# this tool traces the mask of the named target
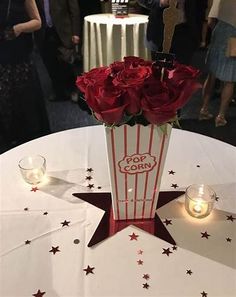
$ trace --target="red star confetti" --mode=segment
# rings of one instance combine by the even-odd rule
[[[131,242],[132,240],[136,240],[137,242],[137,237],[138,239],[139,235],[137,235],[133,232],[130,236],[129,234]]]
[[[150,288],[149,287],[149,285],[150,284],[147,283],[143,284],[143,288],[146,289]]]
[[[48,212],[44,212],[43,215],[48,215]]]
[[[191,270],[187,270],[186,273],[186,274],[191,275],[192,275],[193,272]]]
[[[27,206],[26,208],[25,206],[24,211],[28,211],[29,210]]]
[[[86,180],[90,180],[94,177],[91,176],[86,176]]]
[[[94,271],[95,267],[90,267],[88,264],[87,268],[86,268],[82,270],[86,272],[86,275],[91,274],[89,273],[94,274],[93,269]]]
[[[138,255],[142,255],[143,254],[143,250],[138,250],[137,254],[138,252]]]
[[[200,168],[200,165],[196,165],[197,168]]]
[[[202,292],[201,293],[202,297],[207,297],[208,294],[204,291]]]
[[[150,275],[148,274],[143,274],[143,279],[148,280],[150,279]]]
[[[227,220],[229,220],[233,222],[235,220],[236,220],[236,218],[234,218],[232,215],[228,216],[227,214]]]
[[[46,295],[46,292],[42,292],[39,290],[38,289],[37,293],[31,295],[37,297],[42,297],[45,293]]]
[[[88,186],[87,187],[91,189],[94,188],[94,184],[88,184]]]
[[[170,186],[176,189],[178,186],[177,184],[173,184]]]
[[[64,220],[66,221],[62,222],[61,221],[62,227],[67,226],[69,226],[70,221],[68,221]]]
[[[143,261],[141,260],[139,260],[137,261],[138,265],[143,265]]]
[[[101,189],[103,187],[99,186],[98,185],[97,189]]]
[[[35,191],[40,190],[36,187],[32,187],[31,190],[33,192],[37,192]]]
[[[177,246],[173,246],[172,248],[173,250],[177,250]]]
[[[87,168],[87,172],[92,172],[94,170],[91,168]]]
[[[164,247],[163,250],[162,254],[166,254],[168,257],[172,252],[172,250],[171,252],[169,248],[165,249]]]
[[[32,242],[30,240],[26,240],[25,243],[25,245],[28,245]]]
[[[167,226],[170,225],[172,225],[172,220],[166,219],[162,222]]]
[[[232,239],[228,237],[229,238],[226,238],[227,243],[228,242],[231,242],[232,240]]]
[[[219,198],[217,195],[215,198],[216,203],[217,201],[218,203]]]
[[[206,232],[201,232],[202,235],[201,238],[206,238],[207,240],[210,235]]]
[[[58,252],[60,252],[59,247],[59,246],[55,247],[51,247],[53,248],[48,252],[52,252],[54,255]]]
[[[174,175],[176,173],[172,170],[169,170],[169,175]]]

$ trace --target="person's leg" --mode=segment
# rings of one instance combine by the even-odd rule
[[[48,73],[51,79],[53,88],[55,95],[55,101],[59,100],[65,100],[70,98],[65,93],[65,91],[64,66],[63,68],[62,64],[62,62],[58,60],[58,48],[61,44],[61,43],[57,34],[53,28],[49,28],[46,32],[43,47],[42,53],[41,53],[43,61],[46,67]]]
[[[219,112],[215,120],[216,127],[226,125],[227,121],[225,119],[225,115],[228,108],[230,102],[232,98],[234,89],[234,83],[232,82],[224,82],[224,85],[221,94],[221,101],[220,105]]]
[[[209,105],[209,102],[213,92],[213,90],[215,83],[215,76],[212,74],[208,74],[208,75],[203,86],[202,98],[203,100],[202,106],[200,111],[199,120],[207,120],[212,118],[213,116],[213,115],[209,113],[208,109]]]
[[[206,20],[204,20],[202,25],[201,36],[200,48],[202,49],[206,48],[207,44],[207,37],[208,31],[209,27],[208,29],[208,24]]]
[[[232,106],[236,106],[236,83],[234,83],[234,90],[233,95],[231,101],[229,105]]]

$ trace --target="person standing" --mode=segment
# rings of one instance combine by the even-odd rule
[[[0,145],[8,149],[14,146],[37,137],[50,133],[50,129],[42,92],[37,74],[31,59],[31,55],[33,47],[32,32],[40,29],[41,21],[37,7],[34,0],[1,0],[0,3]]]
[[[234,89],[234,85],[236,81],[236,54],[231,56],[227,51],[228,43],[234,37],[234,41],[233,45],[235,53],[236,51],[236,0],[214,0],[212,7],[209,14],[209,21],[213,29],[211,40],[207,54],[206,63],[209,73],[203,87],[203,101],[199,116],[199,120],[208,120],[214,117],[209,111],[209,102],[214,89],[216,79],[222,82],[223,85],[221,93],[221,100],[218,114],[215,119],[215,123],[216,127],[223,126],[227,124],[225,117],[228,107],[233,95]]]
[[[83,39],[83,35],[84,17],[85,17],[89,15],[102,13],[102,11],[101,0],[77,0],[80,10],[80,26],[81,30],[80,41],[78,51],[79,49],[79,54],[82,60],[83,55],[82,50],[83,45],[82,43]]]
[[[177,7],[179,10],[179,14],[180,16],[179,21],[175,28],[174,34],[170,51],[171,53],[175,54],[177,60],[181,63],[186,64],[190,63],[194,52],[197,48],[199,44],[199,35],[197,25],[197,17],[196,13],[197,7],[197,0],[177,0]],[[147,27],[145,44],[147,48],[151,50],[152,56],[155,56],[155,51],[162,51],[163,33],[164,29],[163,18],[163,11],[169,4],[169,0],[138,0],[138,3],[150,11],[149,15],[149,19]]]
[[[73,66],[75,51],[75,46],[79,44],[80,40],[80,18],[78,0],[37,0],[36,2],[41,15],[43,25],[41,30],[35,34],[35,40],[40,52],[42,58],[52,82],[53,89],[55,93],[53,101],[60,101],[70,99],[75,95],[77,90],[75,86],[76,74],[74,73]]]
[[[140,5],[149,11],[148,23],[147,26],[145,40],[144,42],[146,47],[151,51],[151,55],[153,60],[155,59],[155,52],[158,51],[162,51],[163,35],[164,30],[163,15],[163,11],[166,6],[168,3],[167,1],[159,0],[138,0],[139,5]]]

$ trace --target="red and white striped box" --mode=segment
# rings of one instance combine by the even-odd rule
[[[137,124],[133,126],[125,125],[112,128],[105,127],[106,135],[107,150],[110,176],[114,220],[143,219],[149,219],[154,217],[157,203],[161,178],[169,142],[172,125],[168,124],[161,126],[152,125],[144,126]]]

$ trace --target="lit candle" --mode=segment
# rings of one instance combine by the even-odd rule
[[[193,208],[193,210],[197,213],[201,213],[202,208],[200,204],[196,204]]]
[[[215,192],[209,187],[205,185],[193,185],[189,187],[188,187],[186,191],[185,198],[185,207],[188,213],[192,216],[197,218],[201,218],[205,217],[210,214],[210,213],[213,208],[214,203],[215,199]]]
[[[206,214],[208,210],[208,206],[206,202],[204,202],[204,200],[200,198],[195,198],[197,199],[191,200],[189,202],[189,210],[192,214],[192,215],[196,217],[205,215]]]

